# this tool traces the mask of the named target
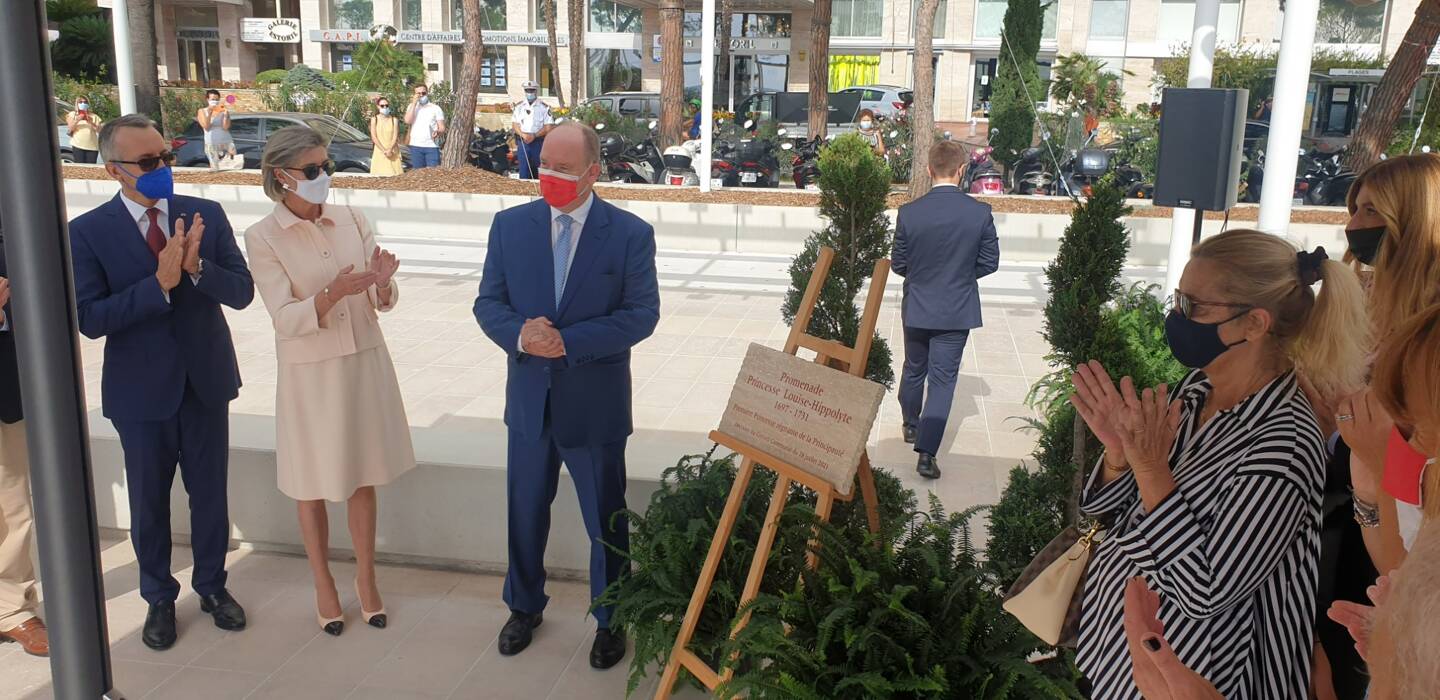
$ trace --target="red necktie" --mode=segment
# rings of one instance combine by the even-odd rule
[[[146,211],[149,217],[149,225],[146,236],[148,246],[157,259],[167,243],[167,239],[157,220],[160,213],[159,208],[151,208]]]

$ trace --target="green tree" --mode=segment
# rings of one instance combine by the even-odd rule
[[[1012,164],[1032,142],[1035,123],[1035,103],[1045,98],[1046,88],[1040,81],[1036,64],[1044,21],[1044,10],[1041,0],[1010,0],[1003,20],[1002,41],[994,88],[991,97],[990,144],[995,150],[994,156],[1003,163]]]
[[[1063,105],[1066,112],[1078,112],[1095,119],[1120,115],[1124,112],[1123,103],[1122,76],[1108,70],[1102,61],[1077,53],[1059,57],[1054,65],[1052,76],[1051,95]],[[1130,75],[1129,71],[1121,71],[1126,75]]]
[[[1272,95],[1278,53],[1258,44],[1245,44],[1232,46],[1216,46],[1213,70],[1212,85],[1216,88],[1236,89],[1243,88],[1249,91],[1249,109],[1253,112],[1264,100]],[[1383,60],[1359,52],[1321,48],[1317,48],[1310,70],[1315,73],[1327,73],[1332,68],[1378,68],[1384,65]],[[1153,82],[1156,87],[1185,87],[1188,80],[1189,49],[1187,45],[1180,45],[1173,56],[1159,60]]]
[[[412,52],[400,48],[387,39],[378,39],[363,43],[356,47],[353,53],[355,69],[334,75],[335,84],[343,89],[366,91],[388,91],[405,88],[422,82],[425,78],[425,69],[423,59]]]
[[[811,335],[855,346],[861,321],[856,301],[872,273],[876,262],[888,256],[891,248],[891,223],[886,213],[891,177],[890,170],[861,136],[851,133],[836,139],[822,149],[819,158],[821,199],[820,212],[826,223],[825,227],[808,238],[800,254],[795,257],[789,269],[792,283],[782,307],[782,314],[787,324],[793,323],[822,246],[832,247],[836,254],[807,331]],[[866,373],[866,378],[889,386],[894,380],[890,349],[877,331],[872,343]]]
[[[59,25],[59,38],[50,45],[52,66],[57,73],[81,80],[114,80],[114,59],[113,30],[108,11],[99,8],[94,0],[46,0],[46,13],[48,20]]]

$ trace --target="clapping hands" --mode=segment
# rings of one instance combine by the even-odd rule
[[[375,284],[378,289],[384,289],[388,287],[399,264],[398,258],[392,253],[377,246],[374,250],[369,265],[369,270],[375,274]]]
[[[550,320],[544,317],[527,320],[521,330],[521,343],[524,353],[540,357],[552,359],[566,356],[563,338]]]
[[[1123,455],[1127,464],[1138,472],[1151,472],[1168,468],[1169,453],[1177,433],[1180,417],[1180,405],[1171,402],[1166,385],[1137,392],[1131,377],[1123,377],[1118,388],[1100,363],[1093,360],[1077,368],[1072,380],[1076,392],[1069,400],[1106,450],[1108,463]]]
[[[1378,578],[1375,584],[1367,588],[1367,595],[1374,605],[1365,605],[1343,600],[1334,602],[1326,614],[1330,619],[1344,626],[1356,642],[1355,647],[1362,659],[1369,661],[1370,639],[1377,607],[1383,605],[1389,597],[1392,587],[1391,577],[1387,575]]]

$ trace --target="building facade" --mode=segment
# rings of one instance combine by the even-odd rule
[[[354,49],[377,26],[423,58],[431,81],[456,81],[462,61],[463,22],[460,0],[156,0],[161,78],[172,81],[247,81],[262,71],[304,63],[324,71],[363,70],[353,60]],[[1154,98],[1153,81],[1158,60],[1180,53],[1190,37],[1194,0],[1058,0],[1046,6],[1039,65],[1044,79],[1057,56],[1078,52],[1100,59],[1122,75],[1127,105]],[[807,91],[813,0],[735,0],[729,36],[731,82],[718,85],[717,104],[733,105],[757,90]],[[953,123],[987,119],[991,84],[1001,59],[1001,28],[1007,0],[940,0],[934,43],[937,78],[936,110],[939,121]],[[548,54],[543,0],[481,0],[486,49],[482,65],[481,102],[518,100],[522,82],[535,79],[551,95],[570,80],[567,0],[557,0],[556,30],[561,49],[553,67]],[[919,0],[833,0],[829,68],[832,89],[867,84],[910,86],[914,56],[914,19]],[[627,90],[660,90],[659,0],[588,0],[582,95]],[[1397,48],[1420,0],[1322,0],[1317,45],[1389,57]],[[1278,47],[1283,17],[1278,0],[1223,0],[1218,31],[1220,43],[1255,45],[1270,51]],[[686,0],[686,90],[699,91],[700,3]]]

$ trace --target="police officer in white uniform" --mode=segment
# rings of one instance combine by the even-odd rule
[[[524,179],[536,179],[538,171],[541,151],[545,136],[553,127],[555,123],[548,105],[538,99],[539,85],[533,81],[523,82],[524,99],[515,105],[512,118],[512,129],[516,136],[516,151],[520,177]]]

